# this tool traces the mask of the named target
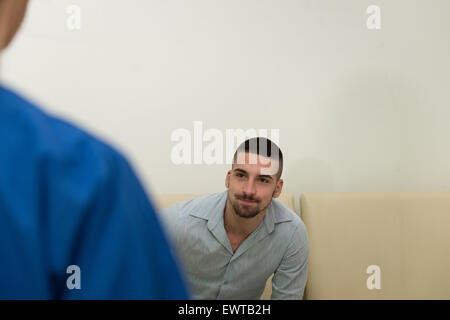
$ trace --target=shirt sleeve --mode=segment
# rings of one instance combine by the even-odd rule
[[[307,279],[307,273],[309,253],[309,243],[306,229],[302,223],[296,229],[289,243],[285,254],[279,266],[275,272],[272,281],[272,291],[271,300],[290,300],[303,299],[304,291]]]

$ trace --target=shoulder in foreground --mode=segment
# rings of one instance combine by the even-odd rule
[[[110,183],[116,179],[118,169],[122,169],[130,176],[132,169],[128,161],[121,153],[111,146],[90,134],[86,131],[67,121],[51,115],[19,95],[7,89],[0,87],[0,125],[7,136],[0,135],[0,141],[5,142],[5,148],[11,147],[11,159],[15,156],[25,160],[29,163],[37,163],[41,165],[47,179],[58,182],[69,181],[73,184],[81,183],[85,186],[89,184],[93,186],[97,183]],[[88,177],[82,180],[78,177]]]
[[[69,122],[48,113],[28,100],[8,89],[0,87],[1,100],[2,106],[1,110],[5,118],[10,121],[11,125],[10,130],[21,130],[20,135],[15,135],[16,139],[33,145],[33,149],[46,159],[54,161],[60,160],[71,163],[85,159],[101,161],[119,157],[124,160],[122,154],[110,145],[84,130]]]

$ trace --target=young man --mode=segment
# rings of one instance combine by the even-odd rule
[[[184,299],[188,298],[183,281],[151,204],[133,171],[124,157],[107,145],[68,123],[50,116],[18,95],[0,86],[0,299]],[[0,0],[0,52],[6,47],[21,24],[28,0]]]
[[[225,183],[228,190],[222,193],[199,197],[187,202],[178,203],[168,208],[161,213],[186,270],[192,291],[196,299],[259,299],[264,289],[266,281],[273,273],[271,299],[302,299],[307,277],[307,267],[309,251],[307,231],[301,219],[287,207],[272,198],[278,198],[282,190],[283,182],[281,178],[283,163],[281,150],[270,140],[263,138],[252,138],[240,145],[235,154],[232,169],[227,172]]]

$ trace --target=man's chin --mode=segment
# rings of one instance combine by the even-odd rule
[[[240,217],[249,219],[254,217],[258,215],[260,212],[259,210],[255,210],[249,211],[241,206],[239,206],[236,208],[235,206],[234,210],[236,214]]]
[[[248,214],[248,215],[236,212],[237,215],[242,218],[246,219],[250,219],[256,217],[259,213],[260,212],[254,213]]]

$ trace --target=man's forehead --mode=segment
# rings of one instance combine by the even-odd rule
[[[266,166],[270,166],[270,162],[273,160],[271,158],[260,155],[254,153],[242,152],[238,152],[237,155],[235,163],[237,164],[241,164],[245,165],[246,164],[257,165]]]
[[[239,168],[251,173],[255,172],[261,175],[274,175],[278,173],[279,165],[279,160],[252,153],[242,152],[238,152],[236,159],[233,165],[233,169]]]

